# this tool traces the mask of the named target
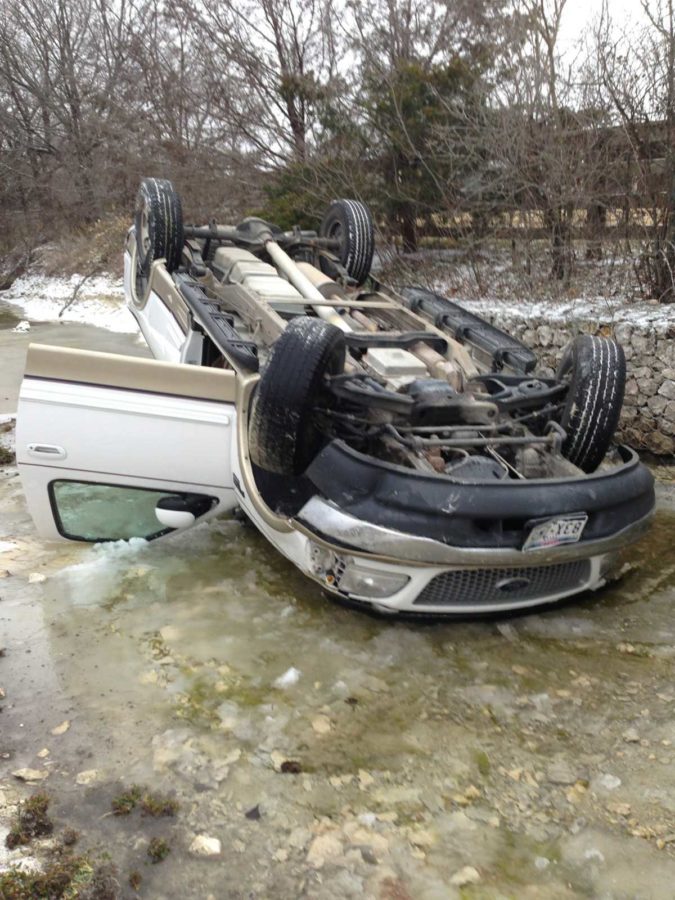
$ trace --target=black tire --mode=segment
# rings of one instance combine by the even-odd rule
[[[357,284],[362,284],[369,275],[374,252],[374,230],[372,217],[369,208],[358,200],[340,199],[331,203],[321,223],[320,235],[339,240],[341,244],[340,249],[334,254],[339,257],[340,262]],[[321,269],[331,276],[330,262],[321,258]]]
[[[256,392],[249,428],[249,448],[252,461],[264,471],[286,475],[298,475],[305,470],[320,448],[322,439],[313,422],[313,410],[322,392],[324,375],[342,373],[345,360],[345,341],[343,333],[337,328],[319,319],[304,316],[292,320],[274,345]]]
[[[613,340],[601,337],[585,335],[578,337],[568,345],[563,354],[557,373],[558,380],[570,383],[561,420],[561,424],[567,435],[562,447],[563,455],[586,473],[594,471],[602,461],[607,451],[618,424],[624,396],[626,373],[625,355],[621,346]]]
[[[182,209],[180,198],[170,181],[153,178],[147,178],[142,180],[137,196],[135,212],[135,227],[137,246],[138,270],[143,277],[148,278],[152,264],[155,260],[164,258],[168,272],[174,272],[179,266],[184,243]]]

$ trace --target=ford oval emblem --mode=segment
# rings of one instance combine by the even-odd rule
[[[517,576],[500,580],[495,585],[496,590],[506,593],[512,593],[526,588],[530,585],[531,581],[528,577]]]

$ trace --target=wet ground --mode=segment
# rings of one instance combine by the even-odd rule
[[[0,300],[0,396],[0,413],[14,413],[28,345],[32,342],[138,356],[150,356],[148,349],[137,335],[112,332],[104,328],[67,322],[28,322],[20,310]]]
[[[551,611],[496,621],[418,625],[376,619],[332,605],[248,525],[225,519],[158,543],[88,547],[39,543],[33,534],[15,469],[5,466],[0,472],[0,682],[0,820],[38,787],[51,794],[57,839],[67,825],[81,832],[80,845],[96,858],[108,853],[117,870],[121,897],[137,896],[127,880],[135,870],[143,877],[137,894],[153,898],[377,898],[381,900],[468,898],[673,898],[675,861],[675,491],[665,482],[660,489],[660,508],[651,536],[629,554],[630,570],[618,585]],[[181,805],[175,817],[112,816],[110,801],[135,782],[174,795]],[[161,864],[151,865],[146,851],[153,836],[165,839],[172,850]],[[218,856],[196,856],[193,840],[200,835],[221,841]],[[43,854],[44,849],[0,850],[0,865]],[[132,336],[113,335],[116,351],[139,350]],[[27,785],[11,775],[24,768],[48,776]]]

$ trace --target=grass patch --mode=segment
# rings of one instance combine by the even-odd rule
[[[151,840],[148,846],[147,854],[153,864],[157,864],[163,861],[168,856],[171,851],[169,844],[164,839],[156,837]]]
[[[27,844],[34,838],[51,834],[53,830],[53,823],[48,814],[48,809],[50,802],[50,797],[46,794],[38,793],[19,804],[18,810],[10,831],[5,840],[6,846],[10,849]]]
[[[29,873],[13,869],[0,874],[0,897],[4,900],[38,900],[42,898],[54,900],[114,900],[118,897],[118,883],[114,868],[107,863],[95,869],[86,857],[66,855],[55,859],[42,873]]]
[[[143,794],[143,787],[136,785],[132,785],[129,789],[113,799],[111,804],[114,815],[119,816],[129,815],[135,809]]]
[[[0,465],[13,465],[15,462],[15,455],[12,451],[1,445],[0,446]]]
[[[177,801],[167,795],[159,793],[145,792],[141,798],[140,805],[142,815],[154,817],[171,817],[175,816],[179,809],[179,805]]]
[[[179,805],[175,799],[159,792],[153,792],[140,785],[132,785],[129,789],[112,800],[112,808],[114,815],[119,816],[129,815],[134,809],[139,808],[143,816],[158,817],[174,817],[178,811]]]

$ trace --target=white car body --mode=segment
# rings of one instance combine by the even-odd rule
[[[195,365],[200,355],[199,334],[191,329],[186,333],[151,284],[142,305],[135,298],[132,232],[125,254],[125,286],[128,302],[155,360],[31,345],[20,395],[17,422],[17,458],[28,505],[40,535],[48,539],[105,539],[106,534],[96,534],[95,516],[114,518],[116,503],[127,512],[138,504],[138,534],[122,533],[123,537],[161,538],[164,528],[181,529],[240,507],[273,546],[310,578],[333,595],[389,613],[440,614],[482,614],[537,606],[600,587],[620,547],[635,540],[638,530],[591,545],[521,550],[459,550],[428,538],[416,537],[358,520],[314,497],[296,517],[285,518],[267,510],[252,485],[244,428],[237,419],[248,417],[248,400],[257,375],[246,381],[233,371]],[[468,580],[482,578],[487,570],[501,578],[499,602],[470,602],[458,595],[458,602],[419,602],[420,595],[444,577],[460,588]],[[531,596],[509,597],[510,586],[537,577],[555,563],[575,567],[576,575],[562,586],[544,579]],[[274,272],[261,279],[258,270],[256,288],[281,304],[292,287]],[[182,498],[187,508],[156,510],[157,535],[152,529],[152,505],[164,498]],[[341,571],[339,586],[329,572]]]

